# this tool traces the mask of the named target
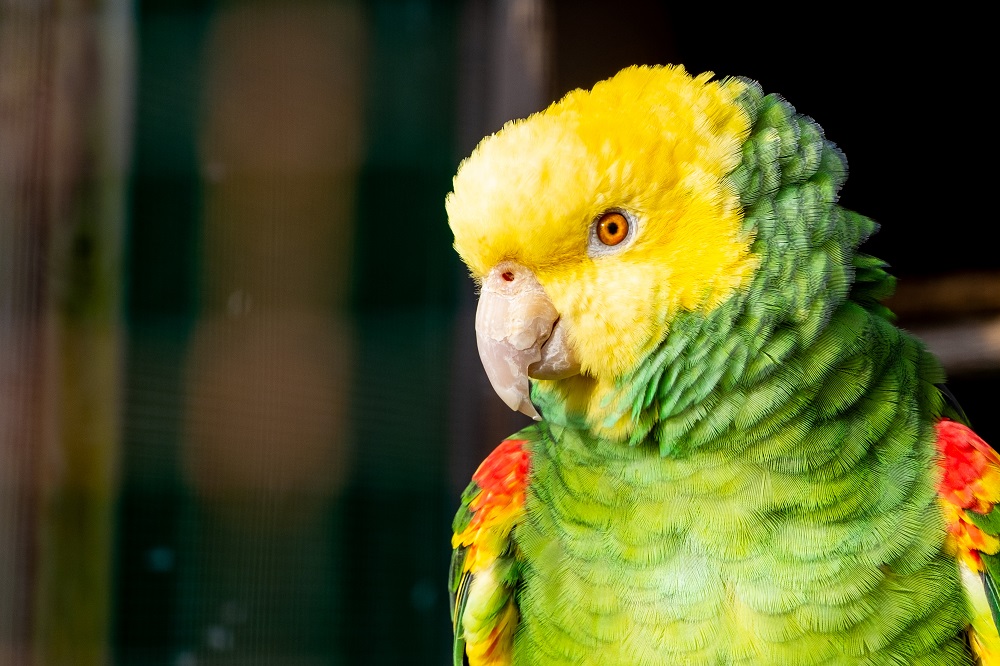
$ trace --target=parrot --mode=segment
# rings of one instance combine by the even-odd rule
[[[475,319],[477,348],[492,387],[507,405],[535,420],[499,445],[473,474],[454,520],[449,578],[455,666],[735,664],[999,664],[1000,456],[975,433],[947,387],[941,365],[916,337],[897,326],[886,301],[896,286],[887,263],[858,250],[878,225],[837,203],[848,172],[846,157],[814,120],[749,78],[692,75],[681,65],[631,66],[586,90],[574,90],[542,111],[504,125],[460,163],[444,203],[455,247],[480,292]]]

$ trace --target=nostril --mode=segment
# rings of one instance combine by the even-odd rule
[[[501,276],[504,281],[510,282],[514,281],[514,276],[513,272],[509,271],[504,271]]]

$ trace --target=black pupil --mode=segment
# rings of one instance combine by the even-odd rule
[[[609,234],[613,236],[618,234],[618,226],[616,222],[610,222],[607,226],[607,230]]]

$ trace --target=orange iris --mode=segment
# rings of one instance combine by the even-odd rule
[[[620,244],[628,236],[629,223],[626,217],[622,213],[612,211],[604,214],[599,220],[597,226],[597,237],[604,245],[613,246]]]

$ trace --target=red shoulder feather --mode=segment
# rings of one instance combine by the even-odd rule
[[[454,664],[461,666],[463,657],[467,656],[470,666],[505,666],[510,664],[512,642],[518,619],[515,592],[519,576],[517,555],[511,533],[523,517],[530,462],[526,440],[512,439],[503,442],[481,464],[463,495],[463,502],[454,522],[451,590],[453,597],[453,624],[455,632]]]
[[[945,549],[957,558],[971,612],[970,642],[982,666],[1000,665],[1000,637],[997,630],[997,619],[1000,614],[1000,592],[997,585],[1000,579],[1000,511],[994,509],[1000,498],[1000,456],[966,425],[943,418],[936,426],[941,475],[938,490],[947,528]]]
[[[973,511],[981,515],[989,514],[1000,498],[1000,456],[984,441],[965,425],[943,418],[937,425],[937,442],[942,470],[939,486],[939,494],[948,524],[948,547],[975,572],[983,571],[982,553],[992,555],[1000,551],[1000,542],[996,535],[988,533],[978,526],[967,511]]]

